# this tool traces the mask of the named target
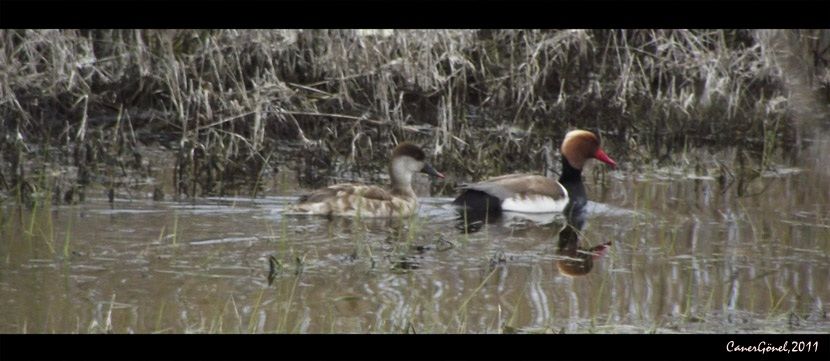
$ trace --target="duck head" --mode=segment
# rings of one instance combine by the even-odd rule
[[[439,178],[444,178],[444,175],[433,168],[425,159],[425,153],[421,148],[413,144],[404,142],[398,145],[393,152],[390,164],[390,177],[395,188],[404,187],[411,187],[411,181],[413,174],[421,172]]]
[[[599,139],[593,132],[582,130],[573,130],[567,133],[561,147],[561,153],[572,167],[581,170],[588,159],[596,159],[611,166],[612,168],[616,168],[616,162],[609,157],[601,148]]]

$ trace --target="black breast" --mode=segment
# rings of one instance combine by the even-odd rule
[[[495,215],[501,213],[501,200],[494,196],[481,191],[470,189],[466,189],[453,201],[453,205],[463,207],[470,211],[474,210],[478,212],[483,212],[484,214]]]

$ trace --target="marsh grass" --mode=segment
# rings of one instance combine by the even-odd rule
[[[493,267],[480,282],[477,287],[470,292],[463,300],[457,308],[457,309],[454,313],[454,318],[458,324],[458,328],[457,332],[467,332],[466,326],[467,326],[466,322],[468,314],[467,304],[483,289],[492,276],[496,274],[499,269],[498,267]]]
[[[91,186],[103,186],[111,195],[120,190],[134,197],[133,188],[160,186],[155,165],[145,150],[160,147],[174,155],[173,193],[176,198],[245,193],[256,196],[281,167],[295,168],[301,185],[320,186],[339,176],[363,177],[363,171],[379,170],[396,142],[407,139],[427,146],[437,169],[457,170],[456,177],[474,179],[516,170],[545,172],[555,143],[570,126],[598,130],[620,161],[636,158],[668,164],[679,147],[741,143],[755,150],[764,167],[771,152],[793,138],[794,116],[793,105],[810,93],[790,80],[792,73],[825,96],[829,94],[825,63],[829,50],[819,47],[827,31],[662,30],[400,30],[388,33],[348,30],[4,30],[0,32],[0,60],[5,73],[0,92],[3,165],[0,169],[0,187],[24,204],[36,190],[30,170],[46,166],[62,170],[55,185],[67,202],[83,201]],[[444,194],[454,187],[445,181],[432,184],[433,192]]]
[[[72,218],[70,218],[67,224],[65,232],[63,248],[63,257],[65,261],[69,261],[70,257],[70,241],[72,238]]]

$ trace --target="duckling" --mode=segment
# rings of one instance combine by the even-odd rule
[[[348,183],[333,185],[300,197],[299,203],[288,207],[285,212],[299,214],[379,218],[386,218],[407,217],[417,212],[418,202],[417,197],[412,187],[412,178],[415,173],[423,173],[440,178],[445,177],[425,161],[425,153],[421,148],[413,144],[405,142],[398,145],[393,151],[389,166],[391,185],[387,188],[377,186]]]

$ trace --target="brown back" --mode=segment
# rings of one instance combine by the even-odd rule
[[[319,189],[307,195],[302,196],[299,200],[299,203],[314,203],[326,201],[341,194],[341,196],[348,196],[353,194],[357,194],[369,199],[384,200],[391,200],[392,196],[390,192],[378,186],[373,186],[354,184],[337,184],[325,188]]]
[[[481,191],[503,200],[514,196],[518,194],[528,195],[533,194],[548,196],[558,200],[567,196],[560,185],[554,180],[544,176],[527,174],[512,174],[491,178],[485,181],[470,185],[466,185],[462,188]]]

